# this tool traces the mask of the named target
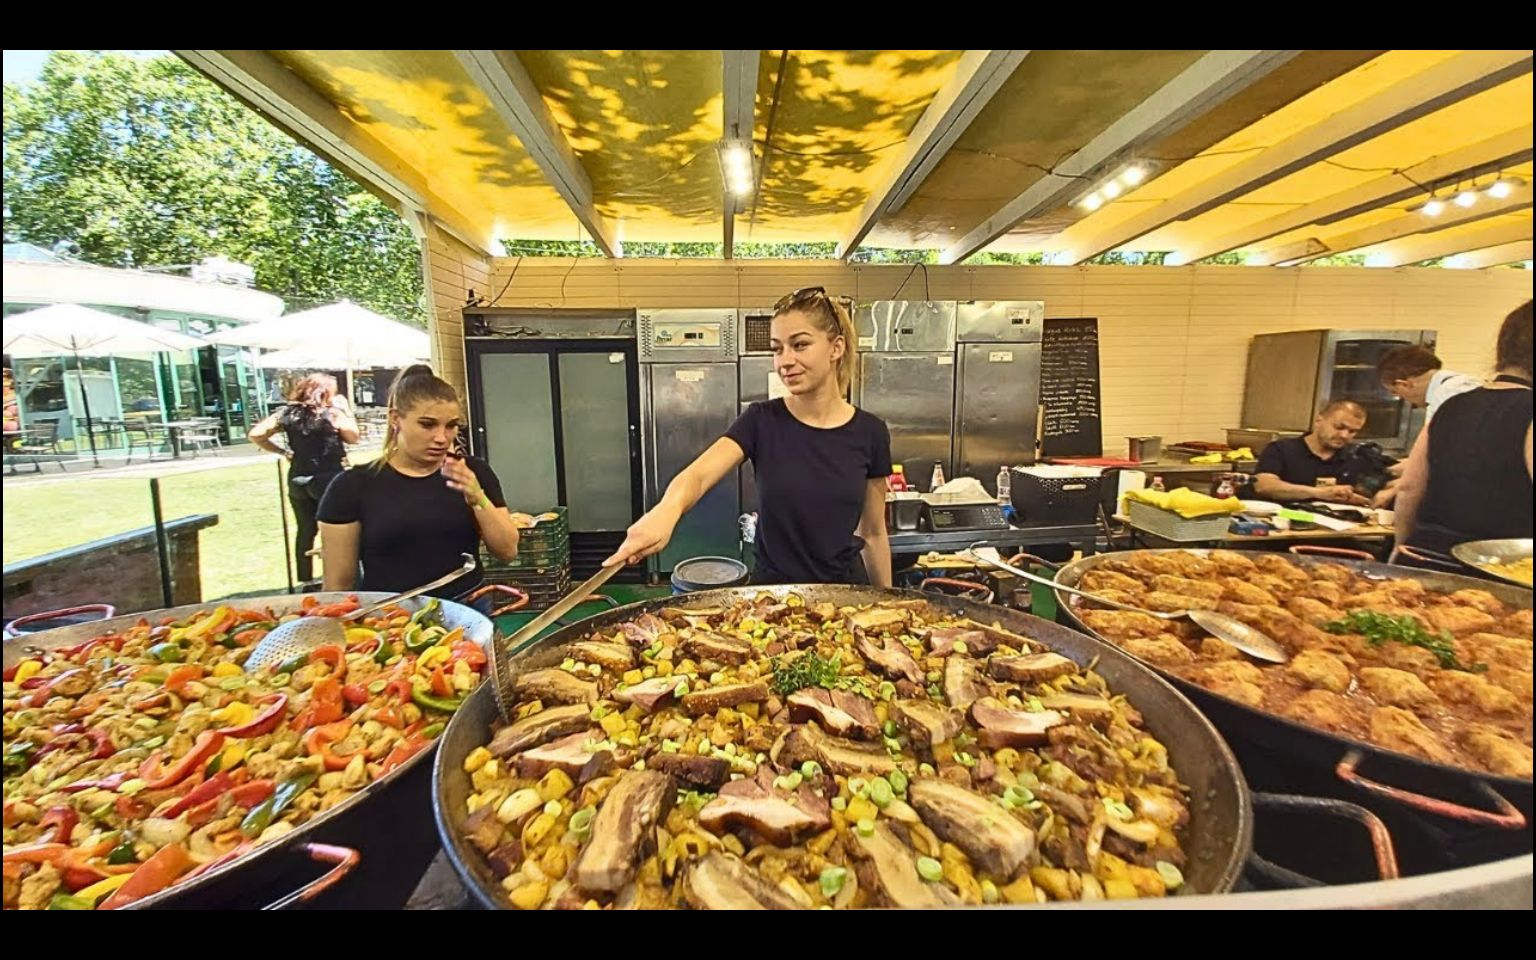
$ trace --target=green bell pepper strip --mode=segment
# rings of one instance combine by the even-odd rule
[[[423,709],[428,709],[448,713],[454,713],[464,702],[465,697],[456,697],[448,698],[435,696],[417,689],[413,688],[412,693],[412,699],[415,704]]]
[[[272,796],[250,811],[241,823],[241,833],[249,838],[257,837],[280,816],[296,797],[310,787],[317,779],[317,774],[311,772],[299,775],[286,780],[279,784]]]

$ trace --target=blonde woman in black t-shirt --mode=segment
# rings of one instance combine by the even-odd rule
[[[516,557],[519,538],[496,475],[485,461],[455,453],[463,417],[458,393],[423,364],[404,370],[391,389],[387,433],[383,452],[376,462],[347,471],[332,483],[319,507],[325,589],[400,591],[428,582],[460,565],[462,553],[478,555],[482,540],[492,555],[507,561]],[[451,599],[480,585],[482,570],[476,569],[434,593]]]
[[[855,338],[846,304],[828,296],[820,286],[791,293],[777,304],[770,331],[776,371],[788,392],[788,397],[751,405],[722,437],[672,480],[660,502],[628,529],[625,541],[609,561],[634,563],[665,548],[682,516],[718,483],[748,459],[753,463],[760,504],[754,581],[761,583],[866,583],[888,588],[893,582],[885,516],[886,481],[892,469],[888,427],[878,418],[846,401],[855,364]]]

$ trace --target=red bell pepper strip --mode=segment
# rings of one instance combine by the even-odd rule
[[[239,858],[256,846],[255,841],[247,840],[242,842],[229,852],[195,868],[181,877],[177,882],[182,883],[189,882],[203,874],[217,869]]]
[[[137,820],[146,816],[154,809],[149,803],[136,796],[123,795],[118,797],[114,804],[115,812],[122,818],[126,820]]]
[[[310,595],[302,598],[301,603],[301,609],[306,615],[310,615],[310,612],[320,604],[316,597]]]
[[[441,666],[435,666],[431,675],[430,687],[433,693],[441,697],[450,697],[453,693],[453,688]]]
[[[398,729],[404,726],[403,716],[399,706],[390,705],[376,709],[371,718],[382,724]]]
[[[3,857],[5,863],[55,863],[71,849],[66,843],[44,842],[5,850]]]
[[[57,724],[50,728],[52,733],[56,735],[72,734],[77,733],[84,733],[86,729],[83,724],[76,722],[77,723]]]
[[[488,659],[483,649],[472,640],[462,640],[452,644],[450,660],[463,660],[474,670],[478,671],[486,665]]]
[[[145,790],[165,789],[181,782],[198,770],[222,747],[225,735],[218,731],[205,731],[197,738],[191,751],[167,770],[161,766],[163,751],[155,751],[139,768],[139,776],[146,781]]]
[[[234,611],[239,621],[243,623],[259,623],[268,622],[274,620],[270,613],[266,611],[245,609]]]
[[[164,690],[183,696],[186,684],[192,681],[201,679],[204,673],[204,668],[199,664],[185,664],[174,668],[169,674],[164,684]]]
[[[174,819],[186,810],[217,798],[234,787],[234,784],[228,773],[221,771],[192,789],[164,812],[163,816],[168,819]]]
[[[330,676],[340,679],[346,674],[346,663],[344,651],[340,645],[326,645],[311,651],[308,662],[311,664],[319,662],[325,662],[330,664],[331,670]]]
[[[315,682],[311,688],[311,699],[308,707],[297,715],[291,725],[292,729],[300,731],[340,720],[344,714],[341,684],[335,676],[327,676]]]
[[[385,692],[396,696],[402,704],[410,701],[412,694],[412,686],[409,680],[405,678],[398,678],[391,681],[387,684]]]
[[[348,720],[314,728],[304,737],[304,745],[309,755],[321,757],[327,771],[340,771],[346,768],[352,757],[335,755],[330,751],[331,744],[344,740],[351,732],[354,723]]]
[[[90,759],[105,759],[114,755],[118,751],[113,743],[109,732],[100,728],[92,728],[86,731],[86,735],[95,744],[95,748]]]
[[[353,683],[343,686],[343,697],[350,706],[359,706],[369,701],[369,695],[364,685],[359,683]]]
[[[27,706],[35,708],[42,707],[52,697],[54,689],[59,683],[67,678],[86,672],[85,668],[75,668],[48,678],[40,688],[34,692],[27,701]]]
[[[308,613],[312,616],[339,617],[356,610],[361,606],[356,596],[349,596],[344,601],[322,606],[317,606]]]
[[[251,808],[257,806],[271,796],[275,789],[275,782],[270,779],[258,779],[239,786],[229,792],[234,806],[238,807]]]
[[[237,646],[244,647],[249,646],[263,638],[270,631],[265,628],[245,630],[235,634],[232,638]]]
[[[404,732],[404,736],[382,762],[380,772],[381,776],[400,766],[429,745],[431,741],[422,735],[421,731],[425,725],[425,719],[413,724]]]
[[[75,793],[90,789],[100,789],[110,791],[115,791],[130,778],[130,774],[125,772],[111,774],[106,777],[87,780],[77,781],[60,788],[63,793]]]
[[[77,645],[57,649],[53,652],[58,656],[71,659],[83,658],[89,651],[102,644],[110,644],[115,651],[120,651],[125,641],[124,637],[114,634],[108,634],[93,638]]]
[[[171,844],[163,847],[138,867],[123,886],[109,896],[98,908],[107,910],[120,908],[166,889],[195,865],[185,848],[179,844]]]
[[[379,635],[354,643],[347,648],[347,653],[364,654],[376,652],[381,644],[385,642],[383,636]]]
[[[260,702],[266,702],[270,704],[249,722],[241,726],[220,730],[225,736],[240,739],[254,738],[270,732],[278,726],[286,710],[288,699],[287,694],[276,694],[263,698]]]
[[[39,822],[40,829],[46,834],[51,828],[52,832],[50,839],[55,842],[69,843],[72,832],[80,820],[74,808],[64,805],[57,805],[48,809]]]

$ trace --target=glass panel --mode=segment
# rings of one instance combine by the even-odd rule
[[[498,476],[509,505],[534,513],[558,505],[553,422],[553,405],[548,354],[483,354],[480,359],[484,397],[486,457]]]

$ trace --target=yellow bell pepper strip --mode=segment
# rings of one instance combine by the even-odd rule
[[[99,907],[104,910],[117,909],[157,893],[169,887],[195,865],[185,847],[179,844],[169,844],[159,850],[138,867],[124,884],[111,894]]]
[[[274,694],[256,702],[269,705],[246,724],[219,731],[225,736],[240,739],[249,739],[269,733],[278,726],[282,719],[288,703],[288,696],[284,694]]]
[[[75,896],[92,903],[92,910],[101,899],[114,892],[128,882],[131,878],[131,873],[123,873],[106,879],[86,887],[76,892]]]
[[[238,617],[228,606],[219,606],[213,612],[188,628],[182,637],[189,640],[206,640],[218,634],[226,632],[240,622]]]

